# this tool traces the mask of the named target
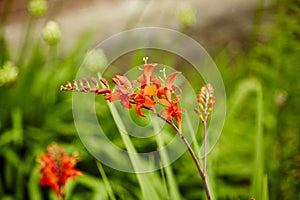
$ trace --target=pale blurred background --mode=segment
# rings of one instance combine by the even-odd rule
[[[49,0],[49,9],[44,17],[40,18],[35,21],[35,37],[39,37],[40,31],[45,24],[47,20],[56,20],[61,27],[63,33],[61,39],[68,49],[83,32],[90,31],[94,33],[94,41],[99,42],[119,32],[133,28],[152,26],[164,27],[186,32],[207,48],[223,45],[242,46],[246,45],[254,22],[255,9],[259,6],[256,0],[249,0],[245,1],[237,0],[188,0],[184,1],[174,0],[111,0],[107,1],[103,0],[88,0],[84,1],[74,0]],[[11,8],[4,27],[5,34],[10,44],[17,46],[22,42],[24,35],[24,31],[27,27],[27,23],[30,17],[27,11],[27,5],[28,1],[24,0],[13,1],[9,4],[4,0],[0,0],[1,14],[3,14],[5,5]],[[271,3],[264,2],[264,6],[271,6]],[[186,23],[185,18],[184,14],[188,18]]]

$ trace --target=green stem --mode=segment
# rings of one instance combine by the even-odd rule
[[[211,196],[210,193],[206,179],[205,175],[202,170],[199,162],[193,150],[188,142],[182,133],[180,129],[176,126],[172,120],[168,120],[161,114],[156,112],[151,108],[145,106],[142,108],[144,108],[151,111],[157,116],[169,124],[175,131],[177,135],[181,138],[188,150],[194,162],[201,177],[201,178],[206,195],[208,200],[211,200]],[[134,101],[130,101],[130,103],[135,104],[135,102]]]
[[[116,198],[115,197],[109,181],[102,166],[100,162],[97,161],[96,164],[99,171],[102,177],[102,179],[106,188],[108,195],[109,196],[111,200],[116,200]]]
[[[32,32],[33,21],[32,17],[30,17],[26,28],[26,32],[25,34],[23,43],[21,47],[21,50],[18,62],[18,65],[21,66],[23,65],[25,57],[26,57],[26,53],[28,52],[28,48],[27,50],[30,41],[29,40],[31,39],[30,35]]]
[[[203,169],[204,167],[203,172],[205,177],[206,173],[206,150],[207,136],[207,124],[206,120],[203,121],[204,135],[204,152],[203,150],[204,154],[204,159],[203,157],[204,161],[203,160],[204,164],[202,165],[204,165]]]
[[[201,168],[199,161],[198,161],[196,156],[190,145],[184,136],[178,128],[174,123],[172,120],[167,120],[164,116],[159,113],[157,113],[150,108],[146,107],[143,108],[150,110],[154,113],[160,118],[165,121],[175,130],[177,135],[181,138],[188,150],[190,154],[191,155],[194,162],[201,177],[202,181],[205,191],[206,195],[208,200],[211,200],[211,196],[209,190],[205,175]]]

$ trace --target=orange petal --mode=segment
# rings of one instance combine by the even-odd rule
[[[161,84],[158,78],[154,75],[153,74],[150,78],[150,82],[156,85],[157,89],[158,88],[162,85]]]
[[[145,64],[143,69],[144,73],[145,76],[149,76],[150,77],[151,76],[153,71],[155,67],[154,65],[150,64]]]
[[[139,82],[143,85],[146,84],[145,75],[143,74],[141,75],[137,78],[137,82]]]
[[[145,96],[144,101],[144,106],[149,107],[147,108],[151,108],[155,106],[155,102],[152,97],[151,99],[149,96]]]
[[[151,76],[153,71],[155,67],[155,65],[149,64],[145,64],[143,69],[145,78],[146,78],[146,84],[149,85],[150,83]]]
[[[172,105],[166,100],[162,99],[158,99],[158,102],[163,105],[169,107]]]
[[[168,76],[165,82],[166,87],[170,89],[171,89],[172,86],[175,78],[178,74],[181,74],[181,72],[174,72]]]

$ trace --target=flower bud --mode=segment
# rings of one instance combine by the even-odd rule
[[[212,111],[213,108],[215,103],[214,89],[212,85],[211,84],[207,84],[207,85],[202,86],[197,96],[197,102],[199,106],[200,110],[196,109],[194,111],[198,114],[202,121],[206,121],[208,117]]]
[[[288,92],[282,89],[277,89],[275,92],[274,98],[275,104],[279,107],[283,106],[286,102],[288,97]]]
[[[91,76],[98,73],[99,71],[103,71],[107,65],[108,63],[107,58],[103,50],[101,49],[94,49],[96,50],[89,51],[86,56],[84,65],[87,72],[85,72],[91,75]]]
[[[28,9],[29,13],[35,17],[40,17],[44,15],[48,8],[48,5],[46,0],[31,0],[28,5]]]
[[[0,68],[0,86],[4,85],[5,84],[11,84],[15,82],[18,76],[18,68],[10,61],[6,61],[3,66],[3,68]]]
[[[49,21],[43,29],[42,32],[42,36],[45,41],[50,45],[55,45],[60,39],[61,35],[61,31],[59,25],[54,21]]]
[[[182,5],[181,5],[178,10],[178,18],[180,23],[185,27],[189,27],[193,26],[196,22],[196,15],[195,11],[190,5],[186,4]]]

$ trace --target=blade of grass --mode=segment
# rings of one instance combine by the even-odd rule
[[[105,186],[108,194],[111,200],[116,200],[116,199],[113,192],[111,185],[108,178],[107,177],[103,168],[100,162],[98,161],[96,161],[96,164],[101,176]]]
[[[76,178],[77,184],[80,184],[91,189],[93,192],[93,194],[91,198],[90,199],[94,200],[98,200],[107,199],[108,194],[107,194],[106,190],[103,189],[105,186],[103,182],[98,179],[100,178],[96,178],[86,173],[82,176],[79,176]]]
[[[263,185],[264,183],[263,188],[263,199],[265,200],[269,200],[269,194],[268,190],[269,192],[268,183],[268,177],[265,173],[264,177],[264,181]]]
[[[166,177],[169,188],[170,194],[170,199],[174,200],[178,200],[181,199],[180,193],[178,187],[178,185],[173,172],[171,165],[168,165],[168,166],[164,168],[165,174],[166,172]],[[167,152],[163,150],[164,144],[164,142],[163,133],[161,133],[156,136],[157,146],[158,144],[158,149],[162,149],[160,151],[160,155],[163,163],[165,164],[169,163],[169,160]],[[158,122],[155,120],[153,120],[153,122],[154,132],[157,133],[159,128],[158,126]]]
[[[28,188],[29,196],[31,200],[42,200],[42,198],[39,185],[38,186],[39,180],[39,170],[37,166],[35,166],[32,170],[29,179],[28,184]]]
[[[244,80],[239,83],[236,89],[233,94],[232,94],[228,104],[232,105],[230,110],[228,112],[227,121],[231,121],[234,116],[235,111],[239,109],[240,105],[247,100],[247,98],[250,94],[254,92],[257,100],[255,105],[256,107],[256,124],[255,144],[256,142],[255,151],[255,165],[252,184],[252,196],[258,199],[264,199],[263,197],[268,194],[263,195],[265,190],[266,185],[264,177],[264,164],[263,135],[263,96],[262,87],[260,83],[257,79],[253,78],[249,78]]]
[[[12,116],[13,129],[12,130],[14,145],[16,145],[22,142],[23,141],[23,137],[22,122],[22,114],[21,110],[17,107],[16,109],[15,107],[11,114]]]
[[[115,121],[118,122],[119,126],[118,128],[122,139],[128,152],[130,152],[129,156],[134,169],[135,170],[139,169],[141,164],[144,164],[141,160],[136,157],[133,156],[132,153],[137,153],[133,144],[132,143],[128,133],[124,130],[126,130],[124,124],[123,126],[122,120],[113,104],[109,104],[112,113]],[[154,185],[152,181],[149,173],[147,174],[143,174],[137,173],[139,174],[136,174],[138,181],[139,185],[140,185],[143,198],[143,199],[147,200],[147,199],[151,200],[160,199],[158,194],[154,187]]]
[[[257,109],[257,122],[256,143],[256,156],[255,154],[256,159],[255,164],[255,168],[253,188],[253,193],[257,199],[263,199],[264,173],[264,163],[263,158],[264,160],[263,139],[263,96],[261,84],[258,81],[256,85],[257,101],[257,105],[256,103]]]
[[[168,188],[167,183],[165,170],[162,165],[161,163],[160,172],[162,178],[163,188],[165,193],[169,196]]]

